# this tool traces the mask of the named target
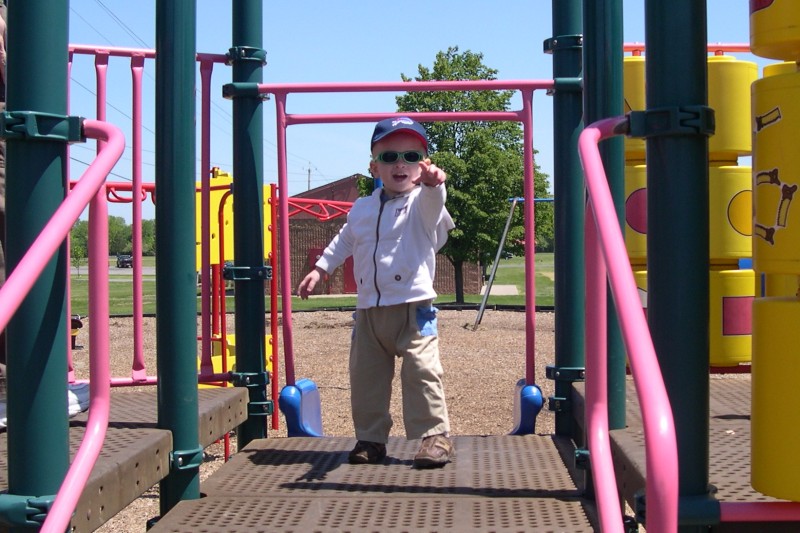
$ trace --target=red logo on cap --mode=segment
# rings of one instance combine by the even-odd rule
[[[396,127],[400,124],[411,125],[414,123],[411,119],[404,117],[403,117],[395,119],[392,123],[392,127]]]

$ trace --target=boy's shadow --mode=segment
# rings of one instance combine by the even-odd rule
[[[348,459],[349,450],[326,451],[314,450],[257,449],[253,450],[244,449],[237,455],[246,455],[249,463],[255,466],[263,466],[280,468],[289,465],[304,465],[308,467],[306,471],[294,478],[294,482],[306,482],[323,481],[329,478],[332,473],[338,473],[332,477],[342,477],[337,474],[346,475],[339,470],[350,467],[362,469],[397,466],[412,468],[413,461],[409,459],[404,459],[388,456],[380,462],[374,465],[350,465]],[[321,484],[316,490],[326,489],[325,484]],[[309,489],[315,488],[304,484],[304,488]]]

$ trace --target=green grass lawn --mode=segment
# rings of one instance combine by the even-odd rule
[[[512,305],[523,306],[525,302],[525,280],[524,257],[515,257],[508,259],[501,259],[493,285],[517,285],[519,295],[512,296],[489,296],[487,306],[507,306]],[[536,301],[537,306],[554,306],[553,254],[539,253],[536,257],[535,273]],[[109,307],[111,315],[130,315],[132,311],[132,286],[127,275],[114,275],[109,287]],[[312,297],[308,300],[292,298],[292,309],[298,311],[325,309],[351,308],[355,306],[356,298],[354,294],[349,296],[317,298]],[[88,286],[86,274],[80,276],[72,275],[72,292],[71,297],[72,313],[84,315],[88,314]],[[145,314],[155,314],[155,281],[153,276],[145,276],[143,280],[143,310]],[[440,294],[436,301],[440,304],[455,303],[455,294]],[[465,298],[465,303],[478,305],[483,300],[480,294],[467,294]],[[230,311],[234,308],[233,296],[228,296],[225,304]],[[154,265],[154,258],[143,258],[144,266]]]

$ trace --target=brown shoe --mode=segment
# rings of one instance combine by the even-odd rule
[[[431,468],[444,466],[450,459],[454,452],[452,442],[444,435],[440,434],[423,438],[421,446],[413,461],[414,468]]]
[[[355,447],[349,454],[348,459],[350,464],[374,464],[383,460],[386,456],[386,444],[367,441],[358,441]]]

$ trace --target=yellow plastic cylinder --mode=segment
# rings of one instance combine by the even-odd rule
[[[753,85],[752,92],[754,141],[753,166],[754,230],[753,247],[754,267],[757,271],[775,274],[800,274],[800,204],[795,203],[795,196],[800,201],[800,152],[797,148],[797,133],[800,129],[800,73],[794,72],[783,74],[781,69],[775,69],[776,74],[757,80]]]
[[[626,114],[632,111],[643,111],[646,107],[645,78],[645,58],[640,55],[634,55],[623,58],[623,78],[624,110]],[[625,158],[628,163],[645,161],[645,139],[625,137]]]
[[[720,55],[708,57],[708,96],[709,106],[715,110],[715,134],[709,138],[709,160],[714,161],[722,161],[735,163],[739,156],[749,155],[751,151],[750,110],[750,86],[758,77],[758,66],[753,62],[738,60],[732,56]]]
[[[800,9],[798,9],[797,0],[750,0],[750,41],[751,51],[756,55],[769,58],[795,61],[800,60]]]
[[[646,165],[627,165],[625,169],[625,242],[631,262],[645,264],[647,251],[646,237],[647,227],[647,201],[646,194],[647,180]]]
[[[781,274],[765,274],[763,277],[763,295],[766,297],[792,297],[800,295],[800,274],[785,275]],[[757,280],[756,290],[759,290],[758,282],[762,280]]]
[[[732,265],[742,258],[752,257],[752,206],[751,167],[729,166],[712,166],[709,170],[709,226],[710,230],[709,249],[711,263],[718,265]],[[631,262],[645,264],[647,256],[647,180],[646,165],[625,166],[625,242]]]
[[[742,166],[710,166],[709,171],[709,255],[712,264],[732,264],[743,258],[750,258],[752,254],[752,207],[751,168]]]
[[[799,63],[792,61],[785,61],[787,62],[776,63],[764,66],[763,71],[763,77],[766,77],[778,75],[796,73],[800,67]]]
[[[768,496],[793,501],[800,501],[800,455],[796,452],[800,446],[800,412],[794,400],[800,379],[800,360],[797,356],[795,348],[800,345],[800,302],[795,298],[760,298],[755,301],[753,312],[753,336],[751,434],[751,483],[754,489]]]
[[[755,272],[749,269],[739,270],[711,270],[709,280],[709,299],[710,303],[709,318],[709,353],[710,365],[716,367],[731,367],[751,361],[752,349],[751,345],[752,333],[752,306],[755,288]]]

